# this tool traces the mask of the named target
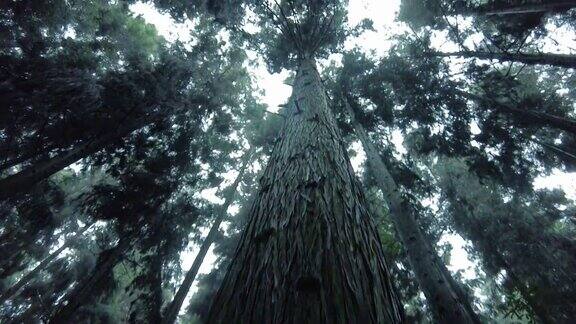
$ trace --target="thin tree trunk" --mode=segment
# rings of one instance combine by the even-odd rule
[[[548,65],[566,68],[576,68],[576,55],[546,53],[540,54],[508,53],[487,52],[477,51],[474,52],[470,51],[460,51],[458,52],[433,52],[427,55],[439,57],[458,57],[471,58],[515,62],[532,65]]]
[[[10,320],[5,323],[10,324],[24,324],[22,323],[29,324],[42,323],[38,318],[38,314],[44,306],[39,303],[32,303],[23,313],[15,318]]]
[[[484,10],[480,10],[479,14],[490,15],[500,15],[521,14],[536,13],[541,12],[564,11],[574,7],[576,7],[576,3],[573,1],[547,1],[550,3],[530,4],[526,4],[514,6],[510,6],[505,8],[497,9]]]
[[[243,158],[243,163],[233,184],[227,189],[229,191],[223,205],[219,209],[218,214],[196,257],[191,267],[187,273],[173,300],[167,308],[164,316],[163,323],[168,324],[174,323],[181,308],[184,300],[188,293],[195,279],[201,265],[208,251],[218,234],[220,225],[227,215],[227,210],[234,200],[235,195],[238,186],[242,179],[249,162],[252,151],[252,149],[247,152]]]
[[[35,268],[25,275],[15,284],[5,291],[0,297],[0,306],[7,300],[15,294],[33,278],[41,271],[51,262],[62,252],[69,246],[73,239],[68,239],[62,246],[52,253],[38,264]],[[84,226],[74,237],[75,238],[79,237],[87,230],[93,225],[93,222]]]
[[[501,6],[498,8],[487,6],[483,6],[459,9],[450,12],[451,15],[461,15],[468,16],[472,15],[483,16],[500,16],[513,15],[528,14],[554,12],[563,12],[575,7],[576,7],[576,3],[574,1],[564,0],[543,0],[543,3],[524,3],[512,4]]]
[[[484,251],[490,255],[496,262],[498,267],[503,268],[512,281],[513,285],[532,309],[535,316],[544,324],[558,323],[557,322],[547,309],[540,303],[538,298],[530,293],[525,281],[521,280],[515,270],[506,260],[504,256],[492,242],[492,240],[482,231],[476,231],[470,235],[465,235],[475,245],[481,247],[480,251]],[[460,217],[467,217],[465,213],[473,213],[470,207],[457,197],[451,197],[451,203],[460,206],[458,208],[467,212],[463,213],[460,213]],[[455,219],[456,223],[459,220]],[[477,224],[477,227],[482,225]]]
[[[139,253],[140,257],[138,263],[141,268],[137,277],[133,279],[130,285],[135,296],[135,298],[130,304],[128,323],[160,323],[162,318],[161,314],[161,310],[163,302],[162,281],[162,274],[164,259],[167,254],[167,248],[166,239],[169,234],[167,225],[170,221],[170,218],[162,217],[158,209],[161,206],[164,199],[156,200],[155,208],[156,212],[151,218],[150,230],[151,232],[149,237],[145,234],[140,236],[139,245]]]
[[[20,154],[12,159],[4,159],[3,163],[0,166],[0,172],[23,163],[29,160],[37,158],[42,155],[53,150],[61,147],[53,143],[51,144],[46,144],[42,145],[38,140],[34,144],[29,144],[25,147],[13,148],[0,153],[7,155],[8,156],[10,151],[18,150]]]
[[[91,275],[80,282],[78,284],[63,300],[59,305],[54,315],[50,318],[49,323],[70,323],[78,309],[83,305],[85,305],[90,296],[94,295],[93,289],[100,280],[112,273],[113,269],[122,259],[124,253],[130,245],[129,239],[122,239],[117,246],[104,252],[108,255],[103,255],[103,260],[100,259]]]
[[[500,111],[507,113],[513,114],[521,118],[530,118],[530,120],[541,125],[550,127],[565,131],[572,134],[576,135],[576,120],[561,117],[549,114],[531,110],[517,108],[513,106],[499,102],[495,100],[460,90],[456,90],[457,93],[464,97],[477,102],[486,102],[491,104],[491,106]]]
[[[468,295],[460,283],[457,282],[454,278],[444,262],[440,259],[438,259],[438,263],[440,267],[440,269],[444,274],[445,278],[449,280],[451,288],[455,291],[462,303],[466,309],[468,314],[471,314],[473,319],[477,324],[481,323],[481,322],[472,305],[471,297]]]
[[[420,228],[415,217],[414,212],[409,206],[410,204],[402,194],[400,189],[372,143],[362,125],[357,122],[353,111],[349,104],[347,96],[344,103],[353,122],[357,134],[364,148],[369,166],[373,171],[374,177],[388,204],[391,218],[394,224],[401,242],[406,250],[412,269],[437,321],[444,324],[461,323],[480,323],[469,302],[441,261],[437,253]]]
[[[392,283],[379,238],[371,215],[366,207],[366,199],[361,185],[355,176],[334,117],[328,107],[324,89],[313,59],[306,58],[301,60],[293,88],[293,92],[281,136],[275,146],[267,167],[260,181],[260,189],[252,207],[250,219],[240,241],[226,276],[212,304],[207,323],[401,323],[403,312]]]
[[[130,285],[134,292],[135,298],[130,304],[128,323],[161,323],[162,319],[161,311],[163,303],[162,274],[165,257],[168,253],[169,245],[166,241],[167,235],[170,235],[168,225],[171,218],[161,217],[158,208],[165,202],[165,198],[155,201],[155,205],[152,209],[156,211],[154,215],[150,217],[150,236],[141,233],[138,238],[140,260],[139,264],[142,269]]]
[[[23,154],[20,155],[9,160],[5,160],[0,166],[0,172],[20,164],[41,154],[40,152],[34,151],[30,151],[30,152]]]
[[[576,155],[575,155],[560,148],[556,145],[540,141],[531,137],[528,137],[528,141],[529,140],[540,145],[549,150],[566,158],[568,158],[576,162]]]
[[[103,149],[115,141],[128,135],[134,131],[158,121],[168,114],[167,110],[160,113],[156,112],[157,107],[153,107],[147,115],[145,115],[119,125],[108,132],[103,134],[98,138],[91,139],[73,149],[46,160],[37,163],[15,174],[0,180],[0,200],[12,197],[18,194],[28,191],[32,186],[77,161]],[[206,104],[210,101],[202,95],[189,101],[189,104]],[[176,108],[177,112],[180,108]]]
[[[27,191],[34,185],[40,181],[45,179],[75,162],[92,154],[104,148],[115,140],[123,137],[155,120],[149,116],[145,116],[117,128],[99,137],[88,141],[69,151],[31,166],[15,174],[0,180],[0,199],[8,198]]]

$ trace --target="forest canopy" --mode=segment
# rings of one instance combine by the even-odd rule
[[[576,316],[576,2],[546,0],[263,0],[85,0],[12,0],[0,2],[0,323],[575,323]]]

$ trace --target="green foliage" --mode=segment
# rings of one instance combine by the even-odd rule
[[[259,15],[259,23],[260,31],[252,36],[251,46],[265,56],[270,72],[278,72],[283,69],[294,70],[298,65],[299,60],[308,57],[327,58],[329,54],[342,50],[344,40],[350,35],[359,33],[363,30],[371,28],[371,24],[364,20],[360,25],[352,29],[347,26],[347,14],[345,8],[345,1],[336,0],[322,1],[313,1],[292,0],[277,2],[276,7],[265,2],[252,5],[251,9]]]
[[[414,30],[392,38],[392,48],[381,58],[358,48],[344,51],[344,42],[376,26],[368,20],[349,26],[346,0],[285,0],[279,1],[213,0],[207,1],[149,0],[161,11],[193,25],[190,43],[168,43],[151,23],[129,11],[134,1],[29,1],[19,0],[0,3],[0,174],[2,178],[51,163],[77,149],[84,152],[70,166],[40,177],[32,188],[0,200],[0,294],[8,289],[65,241],[71,245],[0,307],[0,322],[35,322],[64,313],[69,322],[157,322],[183,279],[180,256],[199,241],[218,208],[203,198],[204,190],[224,187],[231,171],[238,169],[238,153],[254,146],[259,152],[239,190],[236,213],[216,240],[217,263],[210,273],[202,276],[181,323],[200,323],[206,319],[210,304],[224,277],[250,212],[260,173],[277,141],[290,107],[271,114],[258,98],[260,89],[254,84],[247,50],[263,56],[270,72],[293,70],[306,58],[326,59],[341,53],[341,62],[327,61],[321,75],[335,116],[348,144],[356,140],[343,101],[348,101],[412,209],[417,212],[419,225],[446,264],[454,262],[452,243],[437,246],[443,235],[457,233],[468,242],[467,251],[475,262],[477,278],[452,274],[473,296],[484,321],[504,323],[569,322],[576,312],[574,202],[560,190],[535,190],[534,180],[554,172],[575,170],[576,136],[524,112],[534,111],[565,120],[575,120],[576,78],[571,71],[557,67],[466,58],[457,64],[451,59],[436,55],[439,37],[465,52],[540,54],[551,45],[550,25],[574,31],[574,11],[565,6],[549,11],[501,15],[492,12],[528,4],[539,5],[541,1],[484,1],[402,0],[398,19]],[[384,196],[375,187],[372,171],[362,170],[371,212],[410,322],[434,322],[390,216]],[[116,135],[89,153],[81,148],[111,133]],[[72,238],[84,225],[96,222],[83,236]],[[497,102],[518,109],[515,114],[497,108]],[[80,306],[68,310],[64,301],[78,301]],[[89,294],[79,294],[75,288],[87,285]],[[473,100],[461,94],[467,93],[490,100]],[[400,133],[403,140],[401,147],[395,140]],[[88,279],[100,275],[94,284]]]
[[[484,268],[487,273],[493,276],[504,270],[507,276],[504,286],[511,290],[510,301],[504,308],[511,314],[530,313],[528,304],[539,317],[546,316],[550,318],[569,318],[571,310],[563,308],[557,300],[573,294],[574,282],[569,270],[574,262],[572,255],[574,247],[570,238],[556,231],[557,225],[564,223],[570,218],[569,214],[574,207],[561,191],[539,191],[532,195],[523,195],[517,192],[503,193],[504,189],[489,181],[480,182],[477,178],[466,171],[465,162],[452,160],[442,160],[437,164],[435,173],[439,178],[438,185],[443,193],[443,198],[449,205],[446,211],[451,216],[450,221],[457,230],[473,242],[484,263]],[[552,206],[571,206],[564,210]],[[517,298],[518,291],[522,295],[523,303]]]

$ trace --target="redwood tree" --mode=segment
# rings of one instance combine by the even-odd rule
[[[226,277],[212,305],[208,323],[398,323],[402,321],[402,311],[392,284],[378,234],[366,205],[363,189],[354,173],[333,114],[328,105],[324,87],[316,67],[315,58],[338,45],[345,37],[343,4],[338,1],[289,1],[273,8],[265,7],[262,12],[282,31],[279,35],[265,35],[275,39],[283,48],[268,48],[269,53],[284,67],[297,67],[292,96],[284,112],[285,122],[266,169],[260,181],[260,188],[252,207],[250,219],[237,248]]]

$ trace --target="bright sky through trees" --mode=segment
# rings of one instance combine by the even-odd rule
[[[403,24],[395,21],[396,15],[399,9],[400,1],[396,0],[387,1],[369,0],[350,1],[348,12],[349,24],[357,24],[363,19],[368,18],[374,21],[375,31],[368,31],[356,38],[349,40],[346,45],[348,49],[357,46],[367,52],[374,51],[378,56],[382,56],[391,46],[389,39],[392,35],[408,31],[407,27]],[[155,25],[159,33],[170,41],[179,40],[183,42],[191,41],[189,29],[194,25],[189,21],[184,23],[177,23],[167,14],[159,13],[152,4],[138,3],[131,6],[131,10],[137,15],[141,15],[146,21]],[[276,111],[279,105],[284,103],[290,95],[291,88],[283,82],[289,76],[286,72],[274,74],[269,73],[261,61],[259,66],[251,72],[257,79],[257,83],[264,92],[262,99],[269,107],[270,111]],[[536,188],[548,188],[561,187],[571,199],[576,199],[576,173],[568,174],[560,172],[555,172],[549,176],[538,178],[535,182]],[[550,49],[558,51],[568,48],[576,48],[576,39],[571,38],[566,30],[562,29],[555,33],[555,45],[551,42],[545,46]],[[457,46],[439,35],[435,42],[435,46],[440,47],[447,51],[457,48]],[[356,167],[362,164],[363,157],[362,152],[353,163]],[[397,135],[394,140],[396,146],[401,145],[401,139]],[[362,151],[359,145],[353,148]],[[333,59],[338,59],[338,55],[333,55]],[[454,59],[455,63],[459,63],[459,59]]]
[[[410,31],[407,26],[395,20],[400,4],[399,0],[382,1],[378,0],[354,0],[349,3],[348,18],[351,25],[357,24],[363,19],[368,18],[374,21],[374,31],[367,31],[358,37],[349,39],[346,43],[347,50],[358,46],[365,52],[375,56],[383,57],[392,45],[391,36]],[[267,71],[262,59],[253,53],[249,53],[251,59],[257,60],[260,64],[250,70],[259,88],[263,91],[262,100],[268,106],[268,110],[276,112],[281,104],[285,103],[291,92],[291,87],[283,82],[289,76],[286,71],[272,75]],[[171,41],[178,40],[185,43],[191,41],[189,30],[193,27],[193,23],[189,21],[182,23],[175,23],[169,15],[160,13],[150,4],[137,3],[131,6],[131,10],[137,15],[141,15],[146,21],[155,25],[160,35]],[[452,245],[450,271],[464,271],[464,276],[468,278],[474,278],[473,264],[469,261],[465,247],[466,243],[458,234],[451,234],[444,237],[441,242],[448,242]],[[576,173],[564,173],[556,171],[549,176],[536,178],[535,189],[561,187],[571,199],[576,199]],[[568,47],[573,46],[576,40],[570,39],[568,34],[563,29],[556,32],[558,44],[549,43],[545,46],[551,51],[563,49],[560,44]],[[445,51],[458,50],[457,45],[448,41],[443,34],[436,34],[432,45]],[[366,158],[360,143],[356,142],[351,148],[359,153],[354,156],[352,162],[357,172]],[[197,247],[183,253],[182,260],[182,265],[185,270],[190,266],[198,249]],[[199,272],[206,273],[212,268],[215,258],[211,249]],[[217,188],[203,190],[203,197],[215,203],[223,202],[215,196]],[[392,141],[402,151],[402,134],[398,131],[394,131]],[[227,181],[222,186],[230,184],[235,176],[234,172],[226,176]],[[457,70],[463,59],[453,58],[454,68]],[[342,58],[338,54],[333,54],[329,59],[338,61]],[[196,289],[195,285],[187,299],[191,298]],[[320,65],[329,63],[320,61]],[[181,310],[185,310],[186,304]],[[428,203],[434,204],[432,200]]]
[[[356,38],[350,39],[345,46],[349,49],[357,46],[367,52],[374,51],[375,55],[382,56],[391,47],[390,36],[409,31],[405,25],[395,20],[400,4],[399,0],[384,1],[372,0],[356,0],[350,2],[348,10],[349,23],[353,25],[358,23],[363,19],[367,18],[374,21],[374,31],[368,31]],[[159,13],[152,4],[138,3],[131,6],[131,10],[137,15],[141,15],[147,22],[154,24],[160,34],[170,41],[178,40],[185,43],[191,41],[189,30],[193,27],[192,22],[177,23],[167,14]],[[286,71],[275,74],[269,74],[261,60],[258,67],[252,71],[257,80],[257,84],[264,92],[262,99],[269,107],[269,111],[276,111],[279,105],[284,103],[290,95],[291,88],[283,82],[288,76]],[[560,172],[555,172],[549,176],[536,178],[535,188],[550,188],[561,187],[571,199],[576,199],[576,173],[568,174]],[[545,47],[551,51],[560,51],[576,47],[576,39],[571,38],[569,33],[564,28],[555,32],[554,42],[549,41]],[[446,40],[442,35],[438,35],[433,45],[448,51],[457,49],[456,45]],[[357,167],[362,163],[363,156],[361,152],[353,163]],[[401,138],[397,132],[393,140],[396,146],[401,145]],[[456,64],[460,63],[462,59],[453,59]],[[339,59],[338,55],[333,55],[331,59]],[[362,147],[356,146],[360,151]],[[259,59],[254,55],[253,59]]]

